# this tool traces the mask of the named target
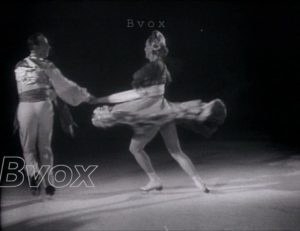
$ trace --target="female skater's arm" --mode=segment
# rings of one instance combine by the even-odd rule
[[[96,99],[96,104],[105,104],[107,103],[112,104],[126,102],[143,98],[144,97],[151,97],[156,96],[163,95],[165,90],[165,84],[158,84],[160,85],[155,85],[147,87],[134,89],[113,94],[108,96],[102,97]]]
[[[108,97],[106,96],[104,97],[100,97],[95,100],[95,104],[107,104],[111,102],[108,101]]]
[[[96,102],[100,104],[112,104],[125,102],[138,99],[146,95],[151,96],[149,95],[154,95],[159,94],[163,90],[159,89],[163,86],[158,86],[159,90],[154,90],[154,92],[150,92],[150,93],[145,90],[144,89],[154,85],[161,85],[163,81],[159,78],[161,78],[161,72],[163,68],[162,63],[154,62],[150,62],[152,63],[148,63],[136,72],[134,73],[133,78],[132,85],[134,89],[118,93],[113,94],[108,96],[102,97],[96,99]]]
[[[100,104],[104,104],[107,103],[112,104],[125,102],[133,100],[138,99],[141,97],[141,93],[140,95],[137,90],[133,89],[135,90],[130,90],[117,93],[109,95],[110,96],[101,97],[96,99],[96,102]]]

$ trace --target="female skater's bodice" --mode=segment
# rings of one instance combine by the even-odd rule
[[[157,61],[149,62],[146,64],[140,69],[134,73],[133,77],[132,86],[135,88],[140,88],[147,87],[155,85],[167,84],[171,81],[171,77],[166,65],[162,62],[162,61],[158,60]]]

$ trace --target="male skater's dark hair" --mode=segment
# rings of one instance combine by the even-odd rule
[[[37,33],[35,33],[30,36],[29,37],[27,40],[27,45],[30,51],[31,50],[34,48],[34,46],[38,46],[40,42],[39,41],[39,37],[44,36],[45,38],[44,34],[43,34],[39,32]]]

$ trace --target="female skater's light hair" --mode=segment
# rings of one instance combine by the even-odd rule
[[[151,48],[152,52],[157,55],[164,57],[167,56],[168,52],[168,49],[166,44],[166,40],[164,36],[160,31],[156,30],[154,30],[146,41],[146,43],[145,45]]]

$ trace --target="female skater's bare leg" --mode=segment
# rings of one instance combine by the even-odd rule
[[[202,180],[197,172],[195,167],[194,165],[188,156],[182,151],[178,137],[176,126],[174,123],[170,123],[163,126],[160,130],[160,132],[162,136],[166,146],[171,155],[179,164],[184,171],[191,177],[194,182],[196,186],[205,192],[209,192],[209,191]]]
[[[141,135],[134,135],[131,141],[129,149],[130,151],[134,156],[136,160],[140,166],[146,173],[150,179],[149,183],[145,186],[140,189],[144,191],[158,190],[162,190],[162,184],[160,179],[157,175],[153,167],[150,159],[146,152],[144,150],[145,146],[152,140],[157,133],[159,129],[158,126],[147,131],[145,134]]]

